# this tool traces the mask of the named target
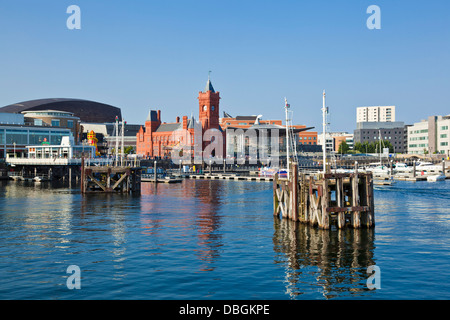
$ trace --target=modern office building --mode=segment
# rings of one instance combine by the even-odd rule
[[[395,122],[395,106],[367,106],[363,107],[357,107],[357,123],[364,122]]]
[[[415,154],[432,154],[436,153],[450,155],[450,115],[445,116],[431,116],[427,119],[407,127],[407,133],[408,153]]]
[[[24,120],[26,125],[40,126],[58,128],[66,128],[71,130],[73,135],[75,144],[79,144],[81,140],[81,133],[80,118],[75,116],[71,112],[52,110],[37,110],[35,111],[24,111],[20,112],[24,115]]]
[[[73,137],[71,130],[67,128],[39,126],[29,125],[25,123],[23,114],[18,114],[14,116],[14,120],[17,123],[11,123],[11,114],[6,114],[0,113],[0,158],[5,158],[7,154],[21,156],[26,151],[26,146],[48,144],[56,145],[60,144],[63,136],[69,136]]]
[[[353,150],[354,143],[353,134],[350,134],[346,132],[330,132],[326,134],[326,149],[328,153],[329,153],[333,152],[338,153],[341,143],[345,141],[351,150],[352,148]],[[318,141],[319,145],[323,146],[324,142],[324,141],[323,133],[318,135]]]
[[[354,143],[374,142],[379,140],[381,135],[382,140],[390,142],[394,148],[394,153],[404,153],[407,151],[406,138],[405,140],[406,134],[404,122],[357,122],[357,128],[354,132]]]

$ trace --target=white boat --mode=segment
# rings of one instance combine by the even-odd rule
[[[366,171],[371,172],[372,172],[373,175],[390,175],[390,170],[387,166],[381,165],[379,165],[375,167],[370,167],[366,168]]]
[[[262,177],[272,177],[277,173],[280,178],[287,178],[287,170],[285,169],[273,168],[263,167],[265,168],[260,168],[259,176]]]
[[[427,181],[432,182],[440,181],[444,181],[446,178],[446,176],[442,174],[437,174],[439,175],[431,175],[427,177]]]
[[[442,172],[442,165],[436,165],[430,162],[418,162],[420,163],[416,164],[416,171],[422,171],[427,173],[434,172],[439,173],[437,172]]]
[[[394,168],[394,172],[399,173],[406,173],[414,171],[412,167],[408,167],[408,165],[404,163],[396,163]]]
[[[44,175],[41,175],[39,176],[35,176],[33,179],[33,181],[38,182],[43,182],[51,180],[47,177],[49,176]]]

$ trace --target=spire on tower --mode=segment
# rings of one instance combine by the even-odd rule
[[[211,71],[209,71],[208,74],[208,80],[205,88],[205,92],[211,91],[211,92],[215,93],[215,91],[210,80],[210,75]]]

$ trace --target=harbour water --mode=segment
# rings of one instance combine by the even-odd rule
[[[268,182],[186,180],[178,184],[142,183],[142,194],[138,196],[113,194],[81,195],[78,185],[71,188],[66,184],[0,181],[0,299],[283,299],[450,299],[450,182],[398,182],[394,185],[375,187],[375,229],[322,230],[273,217],[272,184]],[[79,266],[81,273],[81,288],[70,290],[67,286],[69,265]],[[369,290],[367,286],[367,268],[373,265],[379,266],[380,289]]]

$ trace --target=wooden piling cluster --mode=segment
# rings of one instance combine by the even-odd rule
[[[282,217],[316,226],[323,229],[328,229],[334,224],[340,229],[350,226],[354,228],[366,227],[370,228],[375,226],[374,213],[373,180],[371,173],[359,173],[356,168],[355,173],[317,173],[311,174],[299,173],[297,164],[293,163],[290,167],[289,179],[275,175],[273,182],[273,212],[275,216],[281,215]]]
[[[139,193],[141,189],[141,168],[135,167],[107,166],[85,166],[82,160],[81,173],[81,193],[112,193],[116,192],[127,193]]]

